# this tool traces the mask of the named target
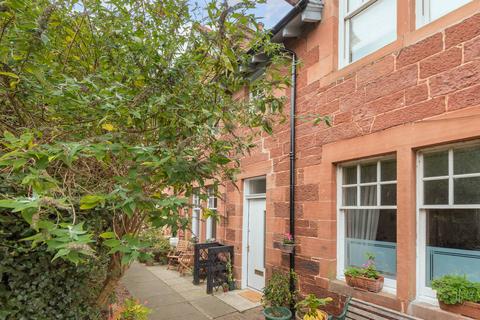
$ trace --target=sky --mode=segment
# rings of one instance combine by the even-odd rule
[[[260,18],[260,21],[264,23],[266,29],[270,29],[280,20],[291,10],[292,6],[288,4],[285,0],[267,0],[266,4],[259,4],[253,12],[256,16]],[[188,0],[193,5],[197,4],[201,7],[204,6],[207,0]],[[237,0],[228,0],[232,4],[239,1]]]

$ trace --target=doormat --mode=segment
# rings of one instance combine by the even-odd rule
[[[254,291],[246,289],[247,290],[243,290],[237,294],[247,299],[252,302],[257,303],[258,303],[261,301],[262,295],[261,293]]]

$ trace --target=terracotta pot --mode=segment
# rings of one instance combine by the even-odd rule
[[[377,293],[381,291],[383,289],[384,281],[384,277],[380,276],[378,279],[374,279],[363,277],[353,277],[345,275],[346,281],[346,283],[350,286],[360,290],[368,291]]]
[[[450,305],[439,301],[439,304],[441,309],[449,312],[458,314],[466,316],[475,319],[480,319],[480,303],[466,302],[462,304],[458,304]]]

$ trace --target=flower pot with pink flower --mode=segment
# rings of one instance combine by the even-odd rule
[[[280,248],[282,252],[289,253],[289,254],[294,252],[295,247],[295,243],[293,237],[290,233],[286,233],[285,232],[284,237],[280,245]]]
[[[367,262],[363,264],[361,268],[357,267],[351,267],[345,270],[344,274],[346,279],[346,283],[350,286],[356,289],[378,293],[383,289],[384,282],[384,278],[376,268],[375,260],[375,256],[371,253],[367,253]]]

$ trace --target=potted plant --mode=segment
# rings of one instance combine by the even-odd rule
[[[355,267],[351,267],[345,270],[344,274],[348,285],[357,289],[378,293],[383,289],[384,279],[380,274],[376,268],[375,261],[375,256],[370,253],[366,253],[367,261],[361,268]]]
[[[175,247],[177,246],[179,239],[177,235],[178,229],[173,227],[172,228],[172,235],[169,239],[169,242],[170,246]]]
[[[295,248],[295,243],[293,237],[290,233],[285,233],[281,245],[280,243],[280,248],[282,252],[289,253],[293,253]]]
[[[223,292],[225,293],[229,291],[229,285],[228,283],[224,283],[222,284]]]
[[[226,264],[227,277],[227,281],[229,288],[230,292],[231,291],[235,290],[235,279],[233,276],[233,267],[232,265],[230,256],[229,255]]]
[[[318,308],[323,307],[334,300],[330,297],[325,298],[321,299],[314,294],[308,294],[305,299],[297,303],[295,307],[297,310],[295,315],[297,320],[328,320],[328,314],[324,311]]]
[[[296,276],[294,272],[284,273],[278,271],[274,271],[271,277],[263,291],[262,303],[264,307],[263,313],[266,320],[291,320],[292,314],[289,307],[294,301],[295,292],[290,292],[290,277],[294,277],[296,280]]]
[[[453,275],[446,275],[432,281],[432,289],[436,290],[437,297],[441,309],[450,312],[462,315],[476,319],[480,319],[480,283],[467,280],[465,276]]]

